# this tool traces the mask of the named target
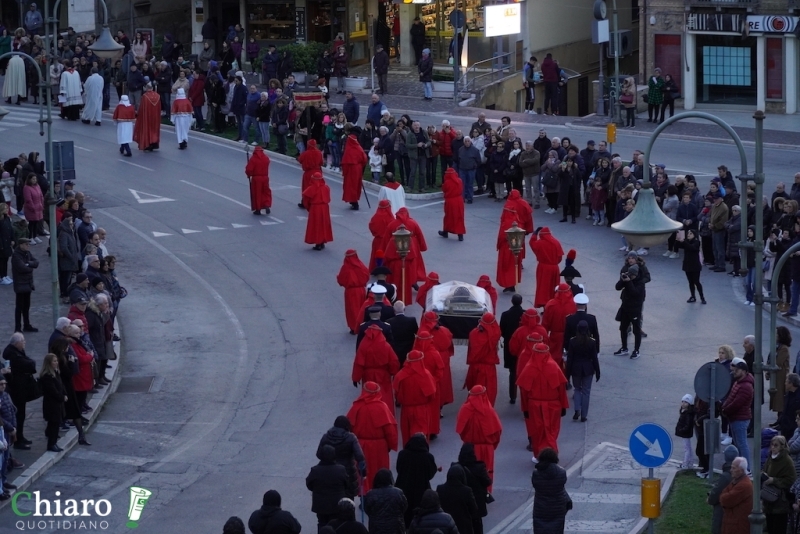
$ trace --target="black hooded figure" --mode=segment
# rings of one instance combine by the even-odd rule
[[[456,524],[459,534],[474,534],[473,524],[475,520],[481,518],[471,489],[466,483],[466,476],[463,468],[457,464],[453,464],[448,471],[445,484],[439,485],[436,490],[439,497],[442,510],[450,515]]]
[[[473,521],[473,534],[483,534],[483,526],[481,518],[488,515],[487,502],[488,487],[492,485],[492,478],[490,477],[485,463],[477,460],[474,449],[473,443],[464,443],[461,448],[459,455],[457,464],[461,466],[464,470],[467,484],[472,490],[478,510],[478,518]]]
[[[339,501],[338,506],[337,517],[328,524],[328,527],[332,527],[337,534],[368,534],[367,528],[361,523],[356,520],[355,509],[355,505],[353,501],[347,498],[344,498]]]
[[[410,524],[415,508],[419,507],[424,493],[430,489],[430,481],[435,475],[438,469],[434,457],[429,451],[429,446],[423,433],[417,433],[409,439],[402,451],[398,453],[396,464],[397,477],[396,486],[404,492],[408,502],[408,507],[405,514],[405,521],[407,528]]]
[[[429,489],[425,491],[421,500],[419,507],[415,509],[414,516],[408,531],[409,534],[460,534],[452,517],[442,510],[438,494],[434,491]]]
[[[350,486],[347,497],[354,498],[358,493],[359,484],[358,471],[363,476],[366,472],[365,458],[357,438],[351,431],[351,425],[346,416],[340,415],[335,420],[334,426],[327,431],[320,441],[316,455],[318,459],[322,460],[322,450],[325,445],[331,445],[336,450],[336,462],[344,467],[350,480]]]
[[[248,522],[248,526],[252,534],[264,534],[276,532],[283,534],[299,534],[301,531],[301,526],[291,513],[281,509],[281,496],[277,490],[269,490],[264,494],[261,508],[253,512],[250,517]]]
[[[533,534],[564,534],[565,518],[568,511],[572,509],[572,502],[565,489],[567,478],[566,471],[559,465],[557,453],[552,448],[545,448],[540,453],[532,475],[532,485],[535,491],[533,511]]]
[[[369,528],[370,534],[405,534],[406,530],[404,518],[404,514],[408,507],[408,503],[403,491],[394,486],[393,476],[391,470],[383,468],[375,474],[373,481],[373,488],[366,495],[363,503],[365,512],[369,518]]]
[[[350,486],[349,478],[344,467],[336,463],[336,451],[331,445],[323,445],[321,451],[321,458],[319,464],[311,468],[310,472],[306,479],[306,486],[312,493],[312,511],[318,516],[318,529],[327,524],[337,516],[339,501],[347,496]]]

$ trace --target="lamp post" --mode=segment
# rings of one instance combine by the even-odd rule
[[[761,398],[763,394],[763,375],[764,371],[776,371],[775,360],[775,341],[777,317],[777,285],[780,271],[792,253],[800,250],[800,244],[795,244],[786,251],[777,263],[773,274],[772,291],[766,298],[762,295],[763,271],[759,267],[755,268],[754,293],[755,312],[754,317],[755,355],[753,363],[753,371],[755,382],[753,405],[753,425],[755,429],[761,429]],[[699,118],[712,122],[724,129],[734,142],[740,156],[741,172],[737,177],[741,182],[741,190],[746,194],[748,182],[754,182],[756,202],[762,202],[764,177],[763,166],[763,122],[766,115],[759,109],[754,115],[756,129],[755,148],[755,174],[747,174],[747,160],[743,145],[737,133],[726,123],[717,117],[707,113],[691,111],[669,118],[656,128],[649,140],[644,156],[644,168],[649,170],[649,158],[656,139],[670,125],[684,119]],[[635,222],[656,229],[664,222],[659,220],[666,216],[652,212],[653,194],[649,187],[649,180],[645,179],[646,188],[641,189],[636,199],[641,199],[629,216],[621,222],[612,225],[613,229],[640,242],[659,243],[665,234],[661,233],[657,240],[654,234],[641,231],[637,234],[633,227]],[[746,255],[748,250],[754,250],[756,266],[760,266],[763,259],[763,210],[759,206],[755,211],[755,240],[747,242],[747,217],[742,219],[742,241],[738,244],[741,255]],[[752,512],[749,516],[750,534],[762,534],[765,518],[761,505],[761,484],[753,484]],[[770,324],[770,348],[766,365],[762,364],[763,336],[763,305],[765,301],[771,303]],[[754,440],[750,443],[751,457],[748,461],[751,467],[760,465],[760,447],[753,447]],[[769,375],[774,386],[774,372]],[[649,191],[649,200],[645,191]]]
[[[411,232],[406,229],[405,225],[401,224],[396,231],[392,234],[397,252],[401,258],[401,292],[403,301],[407,303],[410,301],[410,295],[406,295],[406,258],[410,250]]]
[[[667,217],[659,207],[656,201],[650,180],[646,176],[636,198],[636,205],[633,211],[622,221],[612,224],[612,229],[622,234],[633,245],[640,248],[646,248],[662,244],[666,237],[682,228],[682,224]],[[648,169],[646,161],[643,168]]]
[[[510,249],[514,255],[515,259],[515,285],[520,283],[519,268],[518,258],[520,253],[524,248],[525,230],[519,227],[516,221],[514,221],[511,227],[504,232]]]

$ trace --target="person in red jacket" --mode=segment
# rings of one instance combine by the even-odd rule
[[[722,413],[728,419],[734,445],[738,448],[740,455],[747,458],[749,467],[750,457],[750,451],[747,439],[747,428],[751,419],[754,394],[754,378],[748,371],[748,366],[744,359],[734,358],[731,362],[730,368],[734,381],[728,394],[722,406]]]
[[[536,291],[534,301],[534,308],[543,308],[554,295],[556,287],[560,280],[560,270],[559,265],[564,254],[563,249],[559,241],[553,237],[548,227],[543,227],[533,233],[530,240],[530,246],[537,259],[536,280]]]
[[[431,271],[428,275],[426,280],[417,292],[416,298],[416,302],[420,305],[424,312],[426,309],[426,303],[427,295],[430,289],[434,286],[439,285],[440,281],[438,273]]]
[[[344,262],[337,276],[337,283],[344,288],[344,299],[346,320],[351,335],[354,335],[363,318],[357,315],[366,298],[366,285],[369,281],[370,272],[359,258],[355,249],[348,249],[345,254]]]
[[[565,342],[564,337],[567,316],[574,314],[577,310],[570,287],[565,283],[560,283],[554,297],[546,304],[542,320],[542,326],[548,331],[550,354],[559,367],[563,369],[563,350]]]
[[[382,400],[394,414],[394,400],[392,388],[392,379],[398,372],[400,368],[399,361],[393,349],[386,339],[380,327],[373,324],[367,328],[366,333],[356,352],[351,376],[353,384],[356,388],[359,382],[364,383],[371,380],[381,386],[382,394]]]
[[[444,364],[441,356],[433,343],[433,337],[431,333],[425,330],[421,329],[415,335],[415,339],[413,349],[422,352],[424,356],[424,363],[433,378],[436,385],[436,390],[434,394],[431,398],[428,406],[430,411],[429,420],[429,427],[427,435],[432,440],[436,439],[440,431],[440,421],[441,409],[440,396],[441,382],[444,376]]]
[[[534,462],[539,462],[536,458],[543,449],[549,447],[558,452],[558,438],[560,431],[561,420],[569,406],[566,390],[566,379],[560,368],[549,356],[548,346],[536,343],[530,359],[520,373],[517,380],[521,393],[523,413],[531,442]]]
[[[545,85],[545,90],[544,105],[543,109],[545,114],[553,114],[558,115],[559,104],[558,99],[558,85],[560,78],[560,69],[557,62],[552,57],[552,53],[547,53],[544,60],[541,65],[542,78]]]
[[[454,233],[458,235],[458,240],[463,242],[463,236],[466,232],[465,223],[465,210],[463,192],[463,182],[455,170],[451,167],[445,171],[442,184],[442,190],[444,197],[444,211],[443,230],[438,232],[441,237],[448,238],[448,233]]]
[[[358,142],[358,135],[351,130],[350,134],[347,138],[341,163],[343,179],[343,192],[342,201],[350,203],[352,210],[359,210],[359,202],[362,192],[362,181],[365,167],[368,161],[367,156],[363,149]]]
[[[373,237],[369,265],[370,271],[377,266],[376,261],[379,255],[378,251],[383,249],[381,249],[387,227],[396,219],[392,211],[390,202],[387,200],[381,200],[379,203],[375,213],[370,220],[369,225],[369,230]]]
[[[364,454],[366,464],[367,476],[363,477],[363,496],[371,487],[371,483],[375,474],[381,469],[390,469],[389,451],[396,451],[398,445],[397,422],[394,415],[394,405],[387,407],[383,398],[384,389],[374,381],[366,381],[364,385],[360,397],[354,401],[347,415],[352,427],[352,431],[356,436]]]
[[[456,134],[448,120],[443,120],[441,130],[436,134],[435,138],[432,142],[438,149],[441,161],[442,169],[444,171],[448,168],[453,166],[453,156],[452,141],[456,138]]]
[[[300,164],[303,171],[301,186],[301,193],[307,189],[311,182],[311,176],[317,172],[322,172],[323,158],[322,152],[317,147],[317,142],[313,139],[308,141],[306,149],[298,156],[297,160]],[[297,207],[303,208],[302,202]]]
[[[505,207],[502,213],[496,246],[498,252],[496,281],[503,289],[504,293],[511,293],[515,292],[516,286],[522,279],[522,271],[519,265],[519,258],[512,253],[506,235],[506,231],[510,229],[515,223],[520,227],[517,213],[512,208]]]
[[[190,85],[188,98],[191,103],[196,121],[196,130],[203,130],[205,126],[202,107],[205,105],[205,88],[206,78],[202,71],[197,68],[194,73],[192,84]]]
[[[88,406],[87,402],[88,392],[94,387],[94,380],[92,368],[93,355],[84,348],[80,341],[81,333],[80,327],[73,325],[69,325],[66,332],[70,346],[78,361],[78,373],[72,375],[72,382],[78,406],[82,411]]]
[[[438,314],[434,311],[429,311],[424,313],[421,321],[420,330],[426,330],[433,335],[433,347],[438,351],[443,363],[443,374],[438,389],[440,404],[443,408],[443,405],[454,403],[454,395],[450,360],[454,355],[453,334],[449,329],[439,323]]]
[[[311,185],[303,193],[303,205],[309,213],[305,237],[306,244],[314,244],[313,250],[323,250],[326,242],[333,242],[333,237],[330,213],[330,189],[324,181],[321,173],[317,172],[312,175]]]
[[[489,401],[486,387],[479,384],[470,389],[467,399],[458,412],[456,426],[456,430],[463,442],[473,444],[477,460],[485,463],[488,474],[494,481],[494,453],[499,444],[502,432],[502,425],[496,411]],[[491,492],[491,485],[486,489]]]
[[[260,215],[263,208],[269,215],[272,202],[272,193],[269,184],[269,170],[270,160],[264,151],[261,146],[257,146],[248,161],[244,172],[248,176],[250,184],[250,193],[251,209],[254,215]],[[181,101],[177,100],[173,103],[173,107],[176,103]]]
[[[468,366],[468,370],[463,389],[470,389],[476,385],[482,385],[486,387],[489,400],[494,407],[497,394],[497,373],[496,366],[500,363],[498,355],[498,346],[501,335],[500,328],[492,313],[484,313],[476,327],[469,334],[467,355],[466,362]]]
[[[413,436],[418,433],[428,436],[430,411],[429,407],[431,398],[436,394],[436,384],[434,378],[425,366],[423,353],[417,350],[413,350],[408,353],[404,366],[395,377],[393,384],[397,400],[401,408],[401,418],[400,422],[401,436],[401,442],[406,442]]]

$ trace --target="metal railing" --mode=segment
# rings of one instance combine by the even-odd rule
[[[484,86],[499,80],[509,75],[514,74],[517,70],[515,59],[516,53],[510,52],[479,61],[468,67],[464,71],[458,82],[458,86],[461,92],[473,92],[477,86]]]

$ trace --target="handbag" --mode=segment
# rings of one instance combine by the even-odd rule
[[[341,69],[340,67],[339,73],[341,77],[347,77],[349,72],[347,67],[342,67]]]
[[[771,267],[771,260],[769,259],[764,259],[762,263],[762,271],[765,272],[769,271]]]
[[[24,389],[26,402],[31,402],[40,398],[43,394],[39,380],[32,374],[24,374],[22,377],[22,386]],[[20,375],[16,375],[15,379]]]
[[[648,94],[643,94],[645,95],[642,95],[643,102],[650,104],[649,103],[649,98]]]
[[[285,135],[288,133],[288,129],[289,129],[287,124],[281,124],[277,126],[277,133],[280,135]]]
[[[681,97],[681,93],[676,91],[677,92],[672,92],[670,93],[670,97],[674,100],[680,99]]]
[[[762,484],[761,489],[761,499],[766,502],[775,502],[779,500],[782,494],[782,490],[771,485]]]
[[[633,95],[627,94],[622,94],[620,97],[620,103],[625,104],[629,104],[633,103]]]
[[[381,164],[385,166],[388,165],[388,159],[386,155],[385,154],[381,156]]]

